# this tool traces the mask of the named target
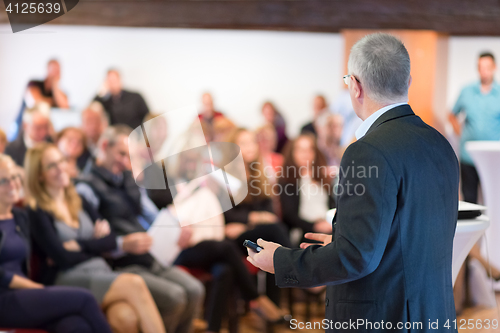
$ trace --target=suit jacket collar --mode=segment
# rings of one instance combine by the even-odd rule
[[[365,135],[366,136],[376,128],[382,124],[388,121],[389,121],[403,117],[415,115],[411,108],[408,104],[405,104],[391,109],[380,116],[373,124],[368,130]]]

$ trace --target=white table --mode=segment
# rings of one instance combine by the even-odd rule
[[[453,245],[452,274],[453,285],[454,284],[461,267],[473,246],[476,244],[479,239],[485,232],[490,224],[489,218],[484,215],[477,217],[479,218],[468,220],[458,220]]]
[[[491,226],[486,232],[486,242],[483,242],[482,247],[483,256],[486,256],[486,251],[489,253],[490,261],[495,267],[500,268],[500,141],[471,141],[466,143],[465,147],[471,156],[474,162],[479,175],[483,192],[487,213],[491,222]],[[495,289],[500,291],[500,284],[496,283]]]

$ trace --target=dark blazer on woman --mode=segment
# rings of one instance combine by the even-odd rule
[[[55,224],[55,219],[53,215],[39,208],[35,209],[28,209],[31,226],[34,250],[39,261],[40,265],[40,276],[39,280],[43,283],[49,285],[54,283],[58,270],[70,268],[93,257],[100,256],[105,253],[110,252],[117,249],[116,235],[111,232],[109,235],[99,239],[81,240],[76,240],[82,249],[79,252],[67,251],[64,247],[58,235]],[[83,198],[82,201],[82,208],[94,222],[99,218],[98,214],[92,208]]]
[[[283,182],[280,182],[283,190],[280,196],[280,200],[282,211],[282,219],[285,224],[290,228],[299,228],[305,233],[309,232],[313,232],[314,221],[308,221],[301,219],[299,215],[300,197],[300,191],[297,185],[291,183],[287,184]],[[328,195],[328,208],[330,209],[335,208],[335,201],[332,195]]]
[[[30,256],[31,252],[29,238],[30,240],[29,223],[28,216],[26,212],[20,208],[14,207],[12,210],[13,217],[16,224],[16,230],[25,241],[26,245],[27,254],[26,259],[23,265],[23,271],[27,277],[30,273]],[[3,231],[0,230],[0,252],[2,251],[3,245],[5,240]],[[0,265],[0,281],[2,281],[6,273],[4,269]],[[8,288],[8,286],[0,285],[0,287]]]

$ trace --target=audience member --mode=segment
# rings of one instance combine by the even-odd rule
[[[273,183],[276,183],[276,175],[280,170],[283,165],[283,155],[275,152],[276,147],[277,143],[277,137],[276,132],[273,126],[268,124],[261,127],[256,130],[256,138],[261,156],[262,157],[263,167],[266,173],[267,178]]]
[[[106,313],[109,321],[115,332],[148,332],[152,333],[165,332],[161,318],[153,299],[143,279],[139,275],[114,272],[101,255],[118,250],[128,252],[142,251],[142,246],[137,246],[134,234],[121,238],[121,249],[117,246],[120,242],[111,231],[107,221],[98,219],[98,215],[85,201],[80,198],[71,182],[67,169],[68,165],[65,158],[54,144],[45,143],[28,150],[25,167],[29,192],[29,211],[32,233],[41,265],[41,277],[45,284],[51,284],[82,287],[90,290]]]
[[[500,87],[494,79],[494,74],[496,70],[496,65],[494,55],[488,52],[480,54],[478,61],[478,71],[480,80],[463,88],[454,106],[449,118],[456,134],[460,136],[460,158],[461,180],[463,199],[468,202],[477,203],[479,182],[479,177],[473,161],[465,148],[465,142],[479,140],[500,140],[500,109],[498,106],[500,102]],[[465,114],[465,120],[462,127],[456,115]]]
[[[284,242],[289,247],[290,243],[286,229],[273,210],[272,194],[270,184],[264,173],[262,159],[260,155],[259,148],[254,134],[246,129],[239,128],[233,132],[228,141],[234,143],[240,147],[246,170],[248,185],[248,194],[242,202],[224,213],[226,224],[226,234],[227,238],[234,240],[241,252],[241,255],[246,255],[247,251],[241,244],[247,239],[256,242],[258,238],[266,239],[271,238],[275,242],[279,243]],[[268,280],[266,291],[275,304],[279,306],[280,293],[280,289],[275,286],[274,277],[268,274]]]
[[[17,188],[17,168],[11,158],[6,155],[0,154],[0,309],[0,327],[7,328],[34,329],[42,329],[52,333],[65,333],[69,332],[82,333],[111,333],[111,330],[91,293],[82,288],[60,287],[47,287],[29,279],[30,263],[30,246],[29,221],[26,212],[18,208],[13,207],[19,200]]]
[[[326,159],[327,166],[339,167],[343,152],[343,148],[341,145],[341,140],[343,124],[343,118],[338,114],[325,113],[316,120],[317,136],[317,145],[319,149],[323,154]]]
[[[110,69],[107,73],[106,79],[101,90],[95,100],[102,104],[109,117],[110,123],[111,125],[120,124],[124,124],[134,129],[142,124],[142,121],[149,111],[148,107],[144,99],[139,93],[130,91],[123,89],[120,72],[115,69]]]
[[[47,77],[43,80],[33,80],[28,83],[28,90],[35,103],[44,102],[48,104],[52,107],[62,108],[65,109],[69,108],[69,104],[67,96],[60,88],[60,83],[61,73],[59,61],[53,59],[48,62],[47,69]]]
[[[277,135],[277,145],[275,151],[280,153],[288,139],[286,132],[286,124],[284,119],[282,115],[278,112],[273,103],[268,101],[263,104],[262,109],[262,114],[267,124],[273,125],[276,131]]]
[[[180,157],[185,161],[180,161],[183,170],[181,175],[183,187],[179,187],[177,195],[186,198],[175,204],[175,212],[181,212],[184,223],[190,223],[186,228],[190,229],[189,236],[184,239],[186,245],[174,263],[193,269],[202,269],[211,273],[212,277],[211,289],[207,301],[207,307],[205,312],[208,323],[208,332],[218,332],[220,329],[222,317],[226,310],[229,296],[235,283],[244,299],[250,303],[250,308],[267,320],[274,322],[282,319],[281,311],[267,296],[259,296],[256,284],[246,267],[236,244],[230,240],[224,240],[224,218],[222,214],[222,208],[215,194],[206,181],[202,181],[196,177],[198,171],[204,162],[197,153],[188,152]]]
[[[97,144],[100,137],[108,125],[109,121],[105,110],[101,103],[94,100],[82,113],[82,122],[81,127],[85,135],[86,139],[86,146],[87,150],[91,153],[92,157],[96,157]]]
[[[307,133],[311,133],[315,135],[317,135],[317,131],[315,123],[316,119],[322,115],[322,114],[327,113],[329,112],[327,103],[325,97],[322,95],[318,95],[314,98],[313,105],[313,120],[310,122],[304,125],[301,129],[301,134]]]
[[[335,114],[340,114],[343,118],[343,128],[340,145],[344,149],[354,141],[355,141],[355,132],[360,125],[361,125],[362,121],[356,114],[352,106],[349,90],[345,88],[339,95],[331,107],[331,111]]]
[[[12,141],[16,139],[22,131],[22,124],[23,114],[26,108],[33,108],[38,103],[47,103],[51,107],[66,109],[70,108],[67,96],[60,88],[60,65],[58,61],[52,58],[47,65],[47,77],[43,80],[33,80],[28,83],[23,99],[22,104],[15,121],[9,130],[8,141]]]
[[[224,142],[227,138],[230,133],[235,129],[236,129],[236,126],[232,121],[225,117],[217,117],[217,118],[213,120],[213,136],[212,141],[219,142]]]
[[[72,179],[76,178],[82,170],[86,167],[87,163],[91,163],[91,153],[87,150],[85,145],[86,141],[85,135],[81,129],[74,127],[67,127],[58,133],[56,140],[57,147],[66,159],[67,165],[67,171]]]
[[[137,238],[137,243],[149,243],[149,237],[145,232],[149,227],[158,214],[158,209],[143,191],[137,186],[130,170],[130,160],[128,146],[128,139],[131,129],[125,125],[115,125],[107,128],[99,141],[97,158],[95,163],[87,174],[82,177],[77,189],[100,214],[109,221],[111,227],[118,235],[126,235],[139,232],[144,234],[145,239]],[[204,293],[204,287],[200,282],[190,275],[177,267],[164,267],[153,258],[146,247],[144,253],[135,255],[129,254],[112,260],[113,266],[124,272],[136,273],[143,277],[159,309],[168,332],[186,333],[190,331],[194,315],[201,304]]]
[[[41,142],[50,141],[50,137],[49,135],[51,130],[50,115],[50,109],[47,103],[42,102],[35,105],[35,107],[30,109],[26,109],[23,114],[23,128],[22,135],[19,135],[16,140],[9,143],[5,149],[5,153],[13,158],[14,161],[20,166],[24,165],[24,160],[27,149],[32,147]]]
[[[5,133],[1,128],[0,130],[0,154],[4,153],[6,147],[8,143],[6,134]]]
[[[282,213],[284,223],[290,228],[298,228],[302,231],[302,235],[309,232],[313,232],[330,234],[332,231],[332,227],[331,223],[325,220],[327,211],[335,207],[335,203],[333,193],[333,182],[329,174],[325,158],[316,144],[316,140],[310,132],[309,134],[302,134],[287,145],[284,150],[285,158],[285,162],[282,175],[279,182],[282,189],[280,197],[282,207],[286,207]]]
[[[207,92],[202,95],[201,103],[201,107],[199,115],[199,119],[204,121],[206,122],[211,126],[213,126],[213,121],[221,117],[224,117],[223,113],[220,112],[215,110],[214,107],[213,99],[211,94]]]

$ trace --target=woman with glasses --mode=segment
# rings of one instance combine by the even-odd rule
[[[46,287],[29,279],[29,256],[30,252],[28,218],[26,213],[13,205],[19,200],[18,195],[17,181],[18,176],[15,164],[9,156],[0,154],[0,310],[0,327],[9,328],[43,329],[49,332],[60,333],[74,332],[85,333],[110,333],[111,330],[105,318],[91,293],[83,289],[67,287]]]
[[[164,333],[165,329],[156,305],[143,279],[135,274],[113,272],[102,256],[119,251],[116,237],[111,233],[107,221],[99,220],[88,204],[80,198],[70,180],[66,160],[54,144],[45,143],[28,150],[25,161],[26,177],[29,196],[29,214],[32,227],[34,241],[40,258],[42,279],[45,284],[51,284],[82,287],[90,290],[105,312],[111,325],[116,332]],[[123,245],[130,240],[123,239]]]

